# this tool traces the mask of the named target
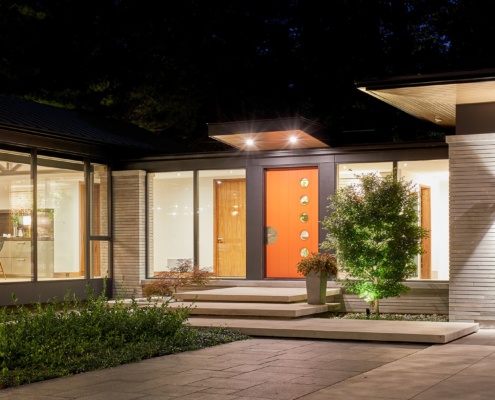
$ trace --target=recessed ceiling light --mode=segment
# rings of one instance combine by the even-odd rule
[[[291,143],[296,143],[298,139],[296,138],[298,137],[292,136],[291,136],[289,140]]]
[[[254,140],[250,138],[246,140],[246,144],[250,146],[254,144]]]

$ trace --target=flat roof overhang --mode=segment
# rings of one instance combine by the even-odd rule
[[[328,133],[322,125],[301,117],[272,119],[208,124],[208,136],[243,151],[281,150],[313,148],[324,148],[329,147],[328,141],[329,137]]]
[[[447,128],[454,128],[456,124],[456,105],[495,102],[495,69],[486,70],[468,71],[438,74],[422,75],[356,82],[358,89],[420,119],[426,120]]]

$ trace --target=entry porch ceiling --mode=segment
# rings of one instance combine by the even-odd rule
[[[447,128],[454,128],[456,124],[456,105],[495,102],[495,70],[478,70],[443,74],[421,75],[381,80],[356,82],[358,89],[418,118],[429,121]]]
[[[329,147],[328,142],[329,139],[328,134],[323,126],[313,121],[308,120],[302,117],[285,118],[222,123],[216,123],[208,124],[208,136],[241,150],[248,151],[276,150],[315,148],[322,148]]]

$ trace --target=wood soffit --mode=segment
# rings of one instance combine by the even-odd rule
[[[313,148],[324,148],[329,147],[328,142],[329,137],[324,127],[315,122],[299,117],[295,118],[288,118],[234,122],[212,124],[208,124],[208,133],[210,137],[243,151],[283,150]]]
[[[495,102],[495,74],[490,74],[481,78],[476,76],[472,78],[463,75],[453,78],[447,75],[444,78],[440,77],[434,80],[429,80],[427,75],[423,82],[419,79],[408,81],[395,80],[357,84],[358,89],[418,118],[429,121],[438,125],[449,128],[454,128],[456,124],[456,106],[460,105]]]

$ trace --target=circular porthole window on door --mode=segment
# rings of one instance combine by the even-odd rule
[[[305,230],[302,230],[300,234],[300,238],[303,240],[308,240],[309,236],[309,232]]]
[[[307,223],[309,219],[309,215],[306,213],[301,213],[300,216],[300,221],[304,223]]]
[[[308,196],[305,195],[300,198],[300,204],[303,205],[307,205],[309,203],[309,199]]]
[[[309,180],[306,178],[302,178],[300,182],[300,186],[303,188],[305,188],[309,186]]]

